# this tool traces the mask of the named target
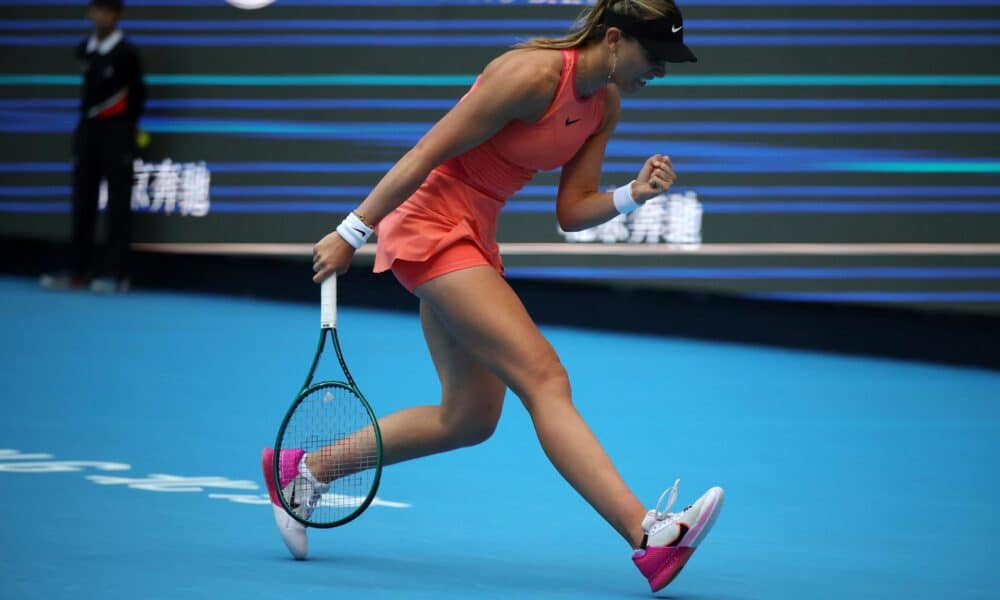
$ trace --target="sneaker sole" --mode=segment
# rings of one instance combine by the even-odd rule
[[[273,514],[276,526],[284,544],[294,559],[299,560],[305,560],[308,555],[308,535],[305,527],[290,517],[281,507],[272,505]]]
[[[724,490],[720,487],[713,487],[705,494],[709,496],[708,504],[702,511],[698,521],[684,537],[678,545],[682,547],[688,547],[695,548],[709,532],[715,523],[724,503]]]
[[[274,479],[273,466],[274,451],[270,448],[264,448],[261,454],[261,467],[272,505],[274,520],[283,542],[291,555],[297,560],[306,560],[308,553],[308,538],[304,527],[288,515],[277,496],[277,490]]]
[[[666,561],[654,573],[647,577],[651,592],[657,592],[668,586],[681,572],[695,551],[695,548],[687,547],[660,547],[659,551],[666,554]]]

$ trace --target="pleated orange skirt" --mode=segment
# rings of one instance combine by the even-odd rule
[[[416,193],[379,223],[376,229],[378,238],[374,271],[378,273],[390,270],[405,288],[412,292],[421,284],[447,273],[475,266],[491,266],[503,275],[503,267],[496,238],[496,229],[499,215],[504,203],[464,183],[458,178],[436,169],[428,177]]]

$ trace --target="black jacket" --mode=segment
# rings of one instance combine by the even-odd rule
[[[83,72],[83,85],[81,91],[81,120],[124,118],[135,124],[143,109],[146,99],[146,92],[141,63],[137,50],[125,39],[120,30],[117,30],[102,42],[98,42],[94,35],[77,46],[76,53]]]

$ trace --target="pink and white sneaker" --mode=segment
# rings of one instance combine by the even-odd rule
[[[667,586],[681,571],[697,547],[713,526],[723,505],[724,493],[722,487],[712,487],[691,505],[678,513],[667,512],[677,498],[678,478],[672,487],[662,493],[655,509],[649,511],[643,520],[642,527],[645,534],[641,548],[635,551],[632,558],[642,574],[648,579],[651,591],[655,592]],[[663,512],[658,511],[663,498],[670,495]]]
[[[281,450],[279,465],[280,488],[297,516],[307,520],[330,485],[320,483],[308,473],[304,471],[303,464],[306,452],[301,449]],[[275,521],[282,539],[292,556],[298,560],[304,560],[308,552],[308,538],[305,526],[288,514],[280,501],[273,471],[274,449],[265,447],[262,452],[261,463],[264,478],[272,505]]]

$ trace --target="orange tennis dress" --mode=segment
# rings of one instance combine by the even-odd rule
[[[378,238],[374,271],[378,273],[391,269],[399,281],[411,292],[420,284],[447,273],[474,266],[487,265],[504,272],[496,237],[498,217],[507,199],[519,190],[539,171],[559,168],[571,159],[590,136],[600,129],[605,111],[605,88],[585,99],[578,97],[574,86],[578,50],[562,50],[562,71],[556,94],[543,116],[533,124],[514,120],[479,146],[436,167],[413,195],[381,221],[376,228]],[[480,84],[478,78],[469,93]]]

